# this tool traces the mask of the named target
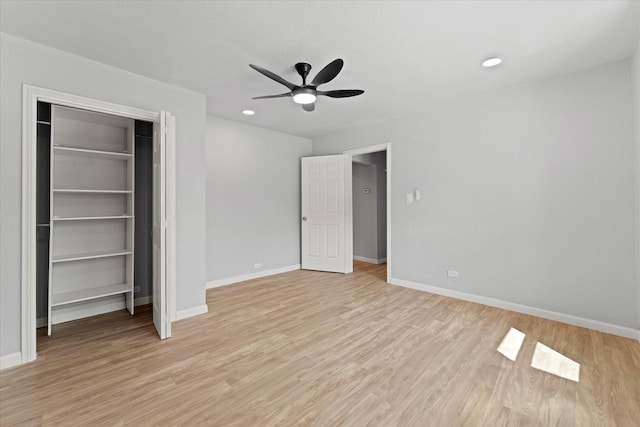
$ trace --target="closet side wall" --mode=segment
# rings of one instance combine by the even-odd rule
[[[135,126],[135,195],[135,210],[136,214],[135,223],[135,271],[134,284],[137,290],[135,296],[137,303],[141,303],[148,299],[150,304],[153,291],[152,281],[153,275],[152,239],[153,217],[153,124],[148,122],[136,121]]]
[[[36,178],[37,182],[36,207],[36,308],[38,326],[46,326],[48,305],[49,246],[50,229],[49,225],[50,203],[50,182],[51,104],[39,102],[37,112],[37,165]]]

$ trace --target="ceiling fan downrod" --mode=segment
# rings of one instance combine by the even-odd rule
[[[295,64],[295,68],[298,73],[302,78],[303,82],[303,86],[306,86],[306,78],[312,68],[312,65],[308,63],[302,62],[300,62]]]

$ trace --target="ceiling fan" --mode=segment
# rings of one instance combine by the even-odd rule
[[[256,65],[250,64],[250,67],[277,82],[287,87],[291,91],[282,94],[253,97],[253,99],[261,99],[285,97],[292,97],[295,102],[302,105],[303,110],[310,112],[314,111],[316,96],[326,96],[334,98],[342,98],[351,97],[363,94],[364,90],[358,90],[354,89],[322,91],[317,90],[318,86],[329,82],[335,78],[341,70],[344,64],[343,59],[336,59],[323,68],[308,85],[306,79],[312,67],[310,63],[301,62],[296,64],[295,67],[298,73],[302,78],[302,86],[296,85],[290,82],[270,71]]]

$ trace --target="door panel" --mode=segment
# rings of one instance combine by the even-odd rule
[[[174,119],[169,113],[161,112],[159,122],[154,123],[153,160],[153,319],[154,325],[161,339],[171,337],[171,321],[168,310],[167,285],[167,250],[166,239],[167,221],[166,184],[167,176],[166,153],[167,145],[173,143],[175,133],[174,124]]]
[[[350,212],[348,212],[346,185],[350,182],[346,179],[350,174],[351,161],[344,155],[309,157],[302,159],[302,245],[302,268],[306,269],[346,273],[351,271],[352,254],[347,248],[347,230],[350,223]]]

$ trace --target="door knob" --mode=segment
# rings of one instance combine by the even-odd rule
[[[306,221],[307,219],[306,215],[305,217],[304,215],[302,218],[303,221]]]

